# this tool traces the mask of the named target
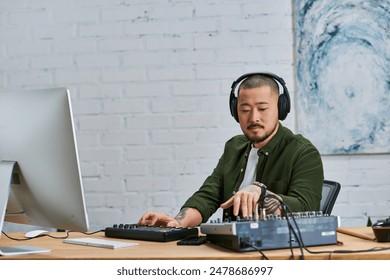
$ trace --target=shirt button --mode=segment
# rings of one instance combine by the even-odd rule
[[[233,195],[236,194],[236,191],[233,191],[232,193]]]
[[[240,171],[242,173],[244,171],[243,167]]]

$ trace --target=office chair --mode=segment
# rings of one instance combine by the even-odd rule
[[[323,213],[325,216],[325,214],[330,215],[338,195],[341,188],[341,186],[338,182],[326,180],[324,180],[322,194],[322,198],[320,204],[320,209]]]

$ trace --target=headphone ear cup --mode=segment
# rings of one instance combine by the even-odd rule
[[[284,120],[287,116],[287,115],[290,110],[289,106],[289,101],[285,94],[281,94],[278,99],[278,116],[279,120]]]
[[[238,118],[237,105],[237,98],[235,97],[234,90],[234,84],[233,84],[229,99],[230,110],[231,114],[237,122],[239,122]]]
[[[235,97],[234,96],[231,100],[230,104],[230,108],[231,114],[237,122],[239,122],[237,108],[237,98]]]

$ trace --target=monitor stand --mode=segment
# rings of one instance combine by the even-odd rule
[[[18,166],[17,162],[13,161],[6,161],[0,160],[0,230],[2,231],[4,221],[9,197],[12,179],[13,174],[16,169],[20,172],[19,166]],[[15,246],[0,247],[0,256],[5,255],[3,256],[8,256],[26,254],[39,253],[52,251],[49,249],[32,246],[26,245],[18,245]]]
[[[5,217],[7,206],[9,196],[12,177],[12,175],[14,168],[17,164],[16,162],[12,161],[5,161],[1,160],[0,163],[0,230],[2,230],[2,228]]]

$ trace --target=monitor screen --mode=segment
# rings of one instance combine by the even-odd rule
[[[3,220],[9,222],[48,227],[63,230],[88,231],[88,220],[85,202],[77,148],[69,90],[65,88],[53,88],[55,89],[29,90],[6,92],[0,92],[0,229],[2,229]]]

